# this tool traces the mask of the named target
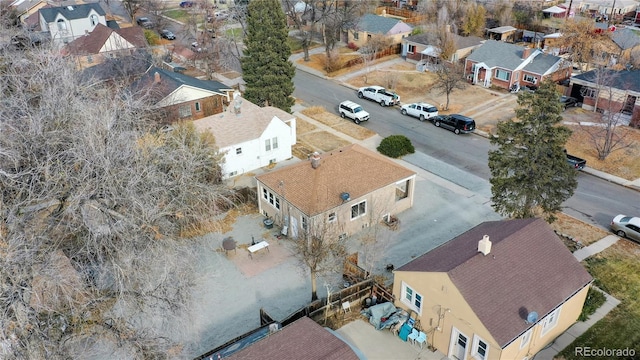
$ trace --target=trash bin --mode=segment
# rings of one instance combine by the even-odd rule
[[[268,229],[274,228],[273,227],[274,221],[271,219],[268,218],[263,220],[264,226]]]

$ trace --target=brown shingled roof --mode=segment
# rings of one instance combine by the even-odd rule
[[[295,117],[280,109],[273,107],[260,107],[242,98],[240,105],[240,112],[236,114],[234,106],[235,100],[231,103],[226,111],[222,113],[213,115],[193,121],[194,126],[201,131],[210,131],[215,137],[217,147],[222,148],[247,141],[257,139],[263,133],[274,117],[278,117],[281,121],[287,121]]]
[[[108,38],[115,32],[128,42],[135,46],[137,48],[144,48],[146,45],[146,41],[142,29],[136,26],[127,28],[117,29],[113,29],[101,24],[97,24],[93,31],[76,39],[65,46],[62,50],[63,54],[84,55],[98,54],[100,50],[104,45]]]
[[[298,360],[302,359],[309,360],[358,360],[358,357],[349,345],[307,317],[303,317],[273,334],[255,343],[250,346],[231,355],[226,359],[235,359],[248,360],[259,359]]]
[[[317,215],[342,204],[341,193],[348,192],[353,200],[384,187],[412,176],[414,172],[381,155],[356,144],[353,144],[321,155],[320,167],[312,169],[310,161],[303,161],[255,177],[274,192],[284,196],[288,202],[309,216]],[[278,186],[280,181],[284,181],[284,187]]]
[[[503,348],[531,326],[524,321],[529,312],[536,311],[541,319],[576,292],[591,282],[592,278],[584,268],[558,238],[551,228],[542,219],[517,219],[482,223],[452,240],[400,267],[397,271],[446,272],[476,314],[494,338]],[[478,242],[485,235],[489,235],[492,246],[490,253],[486,257],[477,251]]]

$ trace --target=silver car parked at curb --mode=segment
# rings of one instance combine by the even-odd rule
[[[621,237],[625,237],[634,241],[640,242],[640,217],[632,217],[620,214],[614,217],[610,225],[611,230],[617,235]]]

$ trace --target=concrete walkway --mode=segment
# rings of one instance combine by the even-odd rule
[[[619,237],[615,235],[608,235],[602,239],[586,247],[582,248],[578,250],[573,253],[574,257],[579,261],[582,261],[589,257],[598,253],[602,251],[616,243],[619,239]]]

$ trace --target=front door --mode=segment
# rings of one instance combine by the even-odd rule
[[[454,327],[452,331],[451,341],[450,348],[450,357],[457,360],[465,360],[467,351],[468,341],[468,337],[462,333]]]

